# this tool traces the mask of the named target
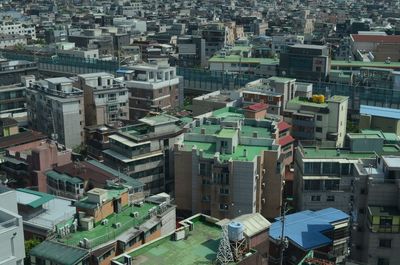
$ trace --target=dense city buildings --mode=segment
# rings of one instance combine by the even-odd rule
[[[400,2],[387,0],[306,1],[300,0],[241,0],[107,1],[93,0],[55,1],[39,0],[31,1],[9,0],[0,4],[0,264],[63,265],[201,264],[283,265],[398,265],[400,261],[399,225],[400,89]]]
[[[58,78],[51,78],[31,83],[29,87],[26,91],[28,116],[28,121],[32,128],[43,132],[59,142],[69,148],[75,148],[83,143],[83,129],[85,120],[84,113],[84,99],[82,90],[76,88],[73,84],[73,80],[64,77]]]

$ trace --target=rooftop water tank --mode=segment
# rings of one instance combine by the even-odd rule
[[[228,236],[230,241],[239,241],[243,239],[244,237],[244,227],[242,223],[233,221],[228,224]]]

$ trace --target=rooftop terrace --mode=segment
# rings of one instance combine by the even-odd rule
[[[329,148],[307,147],[303,147],[302,149],[304,156],[304,158],[319,158],[319,159],[323,158],[348,159],[355,159],[355,160],[363,158],[374,158],[376,155],[376,153],[372,151],[368,152],[354,152],[349,150],[345,150],[341,149],[339,153],[336,148]]]
[[[292,104],[308,106],[321,108],[325,108],[329,105],[328,104],[324,102],[325,103],[317,103],[313,102],[310,100],[305,99],[305,98],[296,97],[294,98],[288,102],[288,104]]]
[[[64,244],[77,246],[83,238],[87,238],[91,243],[91,248],[101,244],[114,239],[121,234],[131,228],[137,227],[143,223],[148,219],[148,210],[157,205],[150,203],[144,203],[142,207],[128,206],[122,209],[120,213],[115,213],[107,217],[109,221],[108,224],[104,225],[99,224],[90,231],[78,231],[58,240],[59,241]],[[139,218],[134,218],[129,215],[133,212],[139,212]],[[118,222],[122,225],[118,228],[114,228],[114,224]]]
[[[183,240],[175,241],[168,236],[149,244],[135,250],[128,254],[134,258],[135,264],[145,265],[162,264],[167,265],[171,264],[178,265],[201,264],[213,264],[216,259],[216,254],[219,244],[219,239],[221,235],[221,231],[219,227],[215,225],[199,219],[195,220],[191,219],[194,224],[194,229],[189,234],[187,238]],[[117,260],[122,262],[122,259]]]

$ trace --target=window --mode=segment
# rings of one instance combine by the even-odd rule
[[[119,96],[124,96],[125,94],[125,92],[119,92]]]
[[[390,265],[389,260],[388,258],[378,258],[377,263],[377,265]]]
[[[391,239],[379,239],[379,247],[384,248],[391,248]]]
[[[322,133],[322,127],[316,127],[316,132]]]
[[[320,180],[305,180],[304,183],[304,190],[309,191],[314,191],[321,190],[322,185],[322,181]]]
[[[228,195],[229,193],[229,189],[227,188],[220,188],[220,194],[223,195]]]
[[[322,121],[322,115],[317,115],[317,121]]]
[[[321,196],[319,195],[312,195],[311,197],[311,201],[320,201],[321,200]]]
[[[220,204],[220,210],[228,210],[229,208],[228,204]]]
[[[339,188],[340,180],[325,180],[325,190],[339,190]]]
[[[328,194],[327,199],[326,201],[331,202],[335,201],[335,199],[334,195],[329,195]]]

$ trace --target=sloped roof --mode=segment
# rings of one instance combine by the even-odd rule
[[[52,241],[46,240],[32,249],[30,253],[31,256],[39,257],[39,258],[51,261],[53,263],[63,265],[73,265],[77,264],[82,260],[90,254],[87,250],[75,247],[68,246]]]
[[[400,119],[400,110],[398,109],[386,108],[382,107],[378,107],[365,105],[361,105],[360,108],[360,114],[363,114],[368,115],[381,117],[388,118],[396,119]]]
[[[304,250],[309,250],[325,246],[331,243],[333,241],[322,233],[333,229],[333,223],[343,221],[350,218],[347,214],[335,208],[328,208],[318,211],[312,211],[308,210],[292,214],[286,216],[284,230],[284,236],[288,238],[289,241]],[[277,221],[272,224],[269,233],[270,239],[279,240],[281,236],[282,222],[281,224],[280,218],[276,218]]]
[[[245,214],[238,217],[233,220],[241,223],[245,226],[244,233],[249,237],[251,237],[267,229],[271,226],[271,223],[266,219],[259,213],[256,213],[252,214]]]
[[[365,35],[353,34],[351,35],[354,41],[359,42],[372,42],[391,43],[400,43],[400,35],[389,35],[385,36],[379,35]]]

